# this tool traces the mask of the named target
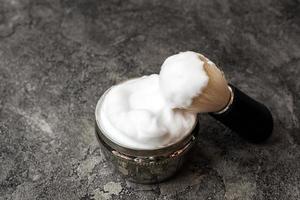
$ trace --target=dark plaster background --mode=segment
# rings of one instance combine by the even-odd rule
[[[173,0],[161,1],[133,0],[129,1],[115,0],[0,0],[0,199],[86,199],[195,199],[260,200],[265,199],[296,200],[300,199],[300,37],[300,0]],[[189,164],[174,178],[167,182],[154,185],[138,185],[127,182],[109,168],[99,148],[94,132],[94,110],[97,100],[108,87],[120,81],[146,74],[158,73],[163,60],[169,55],[186,50],[192,50],[200,52],[209,57],[223,69],[229,80],[251,96],[265,103],[272,111],[275,121],[274,136],[264,145],[254,145],[246,143],[230,131],[205,114],[201,118],[200,137]]]

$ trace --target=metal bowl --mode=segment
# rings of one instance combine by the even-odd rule
[[[103,100],[110,89],[108,89],[99,100],[96,107],[95,114],[96,123],[95,124],[96,134],[100,144],[101,149],[104,154],[105,158],[113,164],[115,170],[121,173],[124,177],[130,181],[140,183],[156,183],[165,180],[175,174],[181,167],[185,159],[187,154],[193,145],[198,131],[198,120],[196,119],[193,127],[188,135],[180,141],[169,146],[157,149],[149,150],[143,150],[124,147],[109,139],[106,135],[98,119],[97,114],[102,105]]]

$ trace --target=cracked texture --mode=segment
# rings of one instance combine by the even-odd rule
[[[300,0],[249,1],[205,0],[172,1],[120,0],[49,0],[45,1],[29,0],[0,0],[0,199],[157,199],[211,199],[244,200],[280,199],[300,200],[300,101]],[[162,62],[167,56],[185,50],[199,51],[213,60],[222,68],[230,81],[251,96],[265,103],[272,111],[275,122],[273,137],[265,145],[255,145],[249,144],[239,138],[233,133],[206,115],[200,117],[200,134],[197,144],[189,158],[190,162],[172,179],[163,183],[151,185],[141,185],[128,182],[111,170],[98,145],[94,132],[94,111],[97,100],[108,87],[118,82],[145,74],[158,73]]]

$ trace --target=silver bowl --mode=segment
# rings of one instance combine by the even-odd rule
[[[119,172],[129,181],[140,183],[156,183],[168,179],[178,171],[186,158],[187,153],[189,152],[195,141],[198,130],[198,120],[196,119],[193,127],[187,136],[180,141],[169,146],[157,149],[149,150],[143,150],[124,147],[109,139],[106,135],[98,119],[97,114],[102,105],[103,100],[110,89],[108,89],[101,97],[98,102],[95,110],[96,122],[95,124],[96,134],[100,144],[101,149],[104,154],[105,158],[113,164],[115,170]]]

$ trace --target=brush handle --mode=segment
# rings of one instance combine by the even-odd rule
[[[240,136],[250,142],[256,143],[260,143],[265,141],[272,133],[273,127],[273,119],[271,113],[267,107],[261,103],[255,100],[244,93],[234,86],[230,85],[234,96],[233,102],[226,111],[220,114],[212,113],[210,115],[234,131]]]

